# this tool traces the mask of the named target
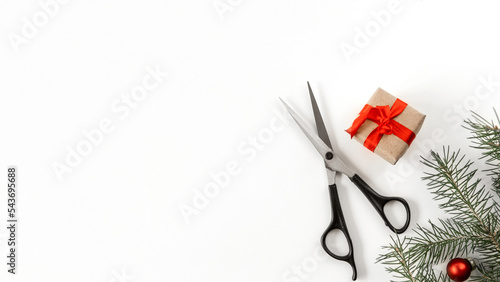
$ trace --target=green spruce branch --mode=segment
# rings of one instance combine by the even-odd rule
[[[471,132],[472,147],[482,151],[482,157],[488,167],[486,171],[492,178],[493,188],[489,189],[484,185],[480,185],[481,179],[476,177],[477,169],[473,169],[473,162],[466,159],[459,151],[451,152],[449,148],[444,148],[442,153],[431,151],[431,158],[421,160],[432,171],[425,173],[423,179],[427,184],[429,190],[439,205],[452,218],[440,219],[436,222],[429,221],[429,227],[417,225],[414,231],[416,235],[412,237],[396,238],[391,237],[392,243],[382,248],[387,252],[379,256],[377,261],[386,265],[386,269],[398,281],[427,281],[431,282],[440,281],[450,281],[444,271],[435,272],[434,268],[437,264],[446,262],[455,257],[471,257],[476,258],[478,268],[468,281],[500,281],[500,206],[491,192],[496,192],[500,197],[500,130],[493,122],[489,122],[473,112],[472,119],[466,121],[467,127]]]
[[[497,125],[500,124],[500,119],[496,111],[494,111],[497,120],[497,124],[493,121],[488,121],[476,113],[472,111],[472,118],[465,121],[466,125],[465,128],[472,132],[471,140],[473,144],[472,148],[478,149],[482,151],[482,156],[490,167],[490,168],[486,170],[492,178],[493,186],[496,193],[500,196],[500,130]]]
[[[462,256],[466,256],[475,251],[477,242],[483,240],[488,239],[484,236],[475,234],[474,227],[467,224],[459,224],[455,221],[451,219],[440,219],[438,225],[429,220],[430,228],[426,228],[419,225],[415,231],[417,235],[414,239],[414,243],[409,250],[418,261],[425,265],[434,264],[445,262],[450,258]]]

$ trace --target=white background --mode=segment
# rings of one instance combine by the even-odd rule
[[[459,125],[471,108],[489,119],[494,117],[492,106],[498,105],[500,88],[498,84],[489,91],[481,85],[481,79],[500,81],[500,51],[498,6],[495,1],[396,1],[397,10],[380,26],[373,15],[387,12],[390,1],[238,1],[214,0],[172,1],[71,1],[51,7],[52,14],[44,24],[42,4],[49,1],[1,1],[0,13],[0,183],[7,183],[6,167],[13,164],[19,169],[18,214],[18,275],[7,274],[7,230],[0,227],[0,281],[349,281],[352,273],[348,264],[325,257],[318,240],[331,219],[327,183],[322,160],[296,125],[277,122],[276,110],[288,118],[277,97],[283,98],[313,125],[305,81],[310,80],[337,153],[381,194],[405,197],[413,210],[410,229],[442,215],[421,178],[426,168],[416,161],[418,155],[429,156],[429,149],[450,144],[474,159],[478,153],[468,147],[467,131]],[[423,128],[403,159],[394,167],[356,143],[344,132],[377,87],[381,87],[427,115]],[[341,200],[354,245],[360,281],[388,281],[392,278],[376,260],[392,234],[358,190],[343,176],[338,180]],[[53,168],[54,163],[65,164],[68,150],[87,140],[82,131],[96,130],[103,119],[112,121],[113,128],[93,150],[59,180]],[[221,172],[232,160],[239,164],[239,174],[230,177],[230,183],[187,220],[179,207],[192,206],[196,193],[213,181],[209,174]],[[111,108],[142,82],[149,67],[170,74],[124,117]],[[280,126],[253,157],[237,148],[250,150],[249,140],[269,131],[271,121]],[[6,225],[7,188],[0,189],[0,226]],[[355,40],[368,25],[372,32],[368,42],[357,47]],[[36,23],[37,31],[23,35],[27,22]],[[340,47],[347,44],[358,50],[347,57]],[[231,9],[218,11],[213,5],[227,2]],[[300,266],[302,277],[291,272]]]

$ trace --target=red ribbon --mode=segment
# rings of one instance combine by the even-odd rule
[[[409,145],[411,144],[415,137],[415,133],[395,120],[392,119],[403,112],[407,105],[406,103],[398,99],[397,99],[392,107],[387,106],[378,106],[374,107],[370,105],[366,104],[358,116],[354,121],[352,126],[345,131],[351,135],[351,139],[355,135],[362,124],[368,119],[378,124],[378,127],[373,130],[366,139],[364,143],[364,146],[372,151],[374,151],[383,135],[389,135],[394,134]]]

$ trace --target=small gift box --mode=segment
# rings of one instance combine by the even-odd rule
[[[380,156],[393,165],[402,157],[412,142],[419,131],[425,119],[425,115],[419,112],[412,107],[380,88],[378,88],[353,123],[353,125],[346,131],[356,140],[375,153]]]

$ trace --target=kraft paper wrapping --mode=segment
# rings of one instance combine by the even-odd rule
[[[391,134],[392,135],[384,135],[381,139],[374,152],[375,153],[393,165],[402,157],[409,147],[408,144],[395,135]],[[412,131],[417,135],[422,126],[426,116],[413,108],[408,104],[404,111],[393,119],[394,120],[400,123]],[[383,106],[388,105],[392,107],[397,98],[380,88],[378,88],[367,103],[372,106]],[[378,125],[374,122],[370,120],[366,120],[356,133],[353,138],[363,145],[368,136]]]

